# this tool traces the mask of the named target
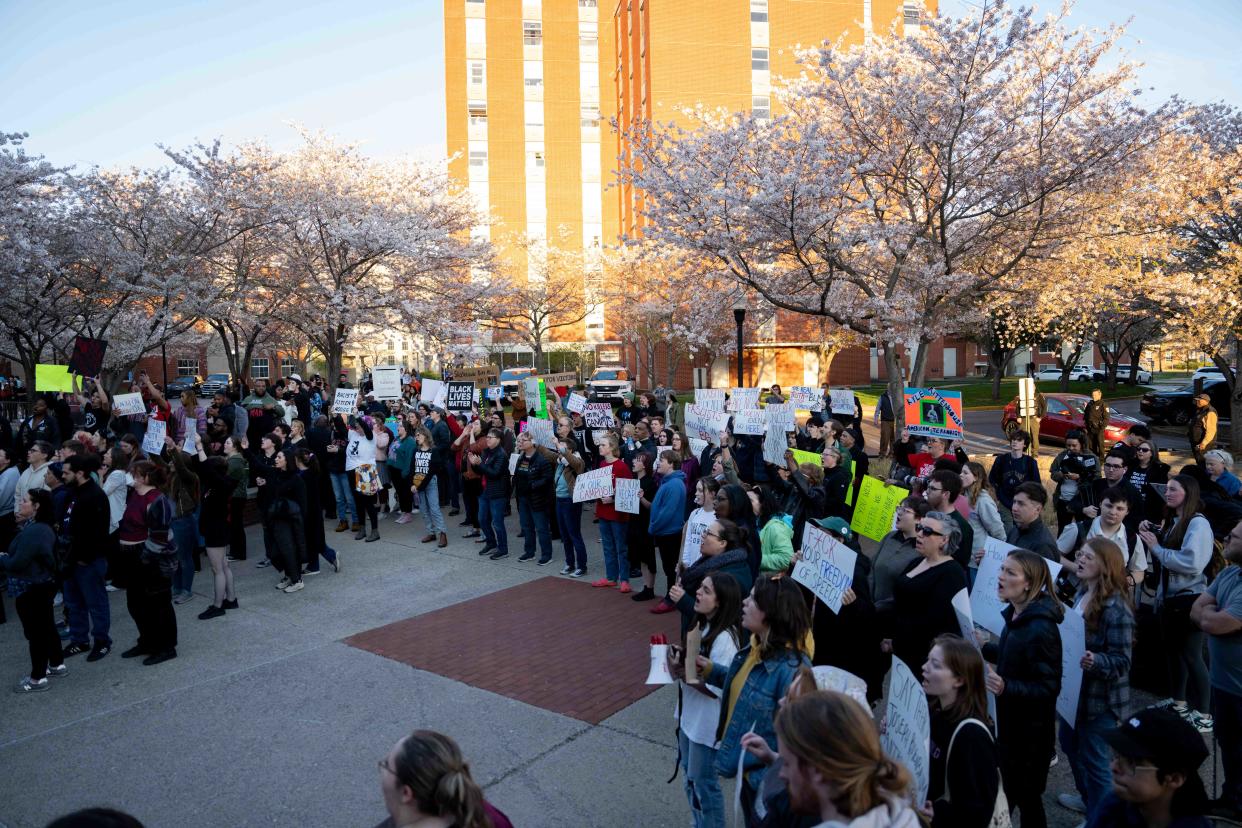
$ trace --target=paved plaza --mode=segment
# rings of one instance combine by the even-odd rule
[[[653,616],[626,596],[558,577],[560,546],[550,566],[482,559],[452,517],[449,547],[421,544],[422,520],[403,526],[381,522],[382,541],[366,545],[345,532],[329,538],[343,553],[344,571],[307,578],[307,589],[291,596],[272,589],[277,573],[254,568],[262,550],[257,526],[250,530],[250,560],[235,565],[241,609],[209,622],[194,618],[206,605],[211,581],[201,573],[195,579],[195,600],[178,607],[179,658],[154,668],[118,656],[136,637],[122,593],[112,594],[114,653],[98,663],[68,658],[69,672],[47,693],[24,697],[6,691],[29,667],[17,618],[0,627],[0,826],[40,828],[53,816],[82,806],[107,804],[127,809],[149,826],[299,826],[369,828],[384,819],[376,762],[394,742],[415,728],[439,729],[459,740],[485,793],[520,826],[686,826],[690,818],[680,780],[668,785],[675,757],[674,689],[645,687],[649,635],[676,630],[673,616]],[[601,551],[588,516],[584,519],[593,577],[602,570]],[[1075,816],[1049,803],[1050,824],[1071,828]],[[1049,782],[1052,791],[1069,788],[1063,759]],[[515,516],[510,523],[510,541],[519,544]]]

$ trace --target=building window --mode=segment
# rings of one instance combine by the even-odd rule
[[[769,50],[766,48],[752,48],[752,70],[768,71],[769,67]]]
[[[542,42],[542,29],[540,21],[523,21],[523,44],[529,46],[540,46]]]
[[[178,359],[176,367],[176,376],[194,376],[199,374],[199,361],[196,359]]]
[[[1052,354],[1056,352],[1057,348],[1057,342],[1053,339],[1043,339],[1038,346],[1040,354]]]
[[[266,379],[270,378],[269,360],[266,358],[253,358],[251,366],[251,379]]]
[[[542,169],[545,167],[545,162],[544,153],[541,151],[532,151],[528,153],[528,159],[531,166],[535,168]]]
[[[767,119],[771,118],[770,101],[770,96],[752,96],[752,114],[758,118]]]
[[[578,0],[578,7],[593,8],[597,7],[597,0]]]
[[[294,373],[298,373],[298,366],[296,360],[290,357],[282,357],[280,361],[280,375],[283,377],[288,377]]]
[[[466,18],[466,36],[467,44],[477,46],[483,46],[486,41],[486,21],[481,18]]]
[[[484,5],[485,0],[466,0],[467,3],[470,4]]]
[[[922,21],[922,9],[921,4],[915,0],[907,0],[903,6],[903,23],[906,25],[920,26]]]
[[[750,18],[752,22],[768,22],[768,5],[767,0],[751,0],[751,7]]]
[[[486,126],[487,122],[487,110],[485,105],[479,104],[472,104],[468,106],[469,126]]]
[[[469,153],[469,166],[474,167],[485,167],[487,163],[487,150],[471,150]]]
[[[470,83],[474,85],[480,85],[484,84],[485,78],[485,64],[481,61],[471,61],[469,65]]]

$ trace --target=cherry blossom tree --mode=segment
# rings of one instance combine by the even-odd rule
[[[431,336],[445,335],[468,325],[469,308],[490,290],[485,275],[492,265],[489,245],[470,237],[470,229],[479,223],[467,193],[451,186],[444,169],[404,162],[380,164],[363,156],[355,146],[339,143],[321,134],[304,133],[303,147],[284,158],[275,174],[278,199],[278,271],[285,301],[279,308],[280,319],[301,331],[325,360],[331,378],[339,373],[346,343],[358,324],[418,330]]]
[[[628,130],[635,151],[619,175],[643,193],[644,236],[714,260],[738,282],[778,308],[824,317],[884,344],[891,394],[901,393],[896,345],[908,341],[923,347],[1028,284],[1062,271],[1040,267],[1082,232],[1092,202],[1084,197],[1173,126],[1180,107],[1175,101],[1149,113],[1136,105],[1130,64],[1107,68],[1105,59],[1121,32],[1068,32],[1064,25],[1069,6],[1041,21],[1031,11],[988,0],[964,19],[928,19],[917,37],[874,38],[857,47],[841,43],[803,55],[803,74],[773,90],[783,112],[771,120],[687,111],[688,126],[640,124]],[[910,381],[924,380],[927,348],[918,346]]]

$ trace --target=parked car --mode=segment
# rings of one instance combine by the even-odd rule
[[[214,373],[207,375],[200,385],[199,393],[204,396],[209,397],[219,392],[227,390],[232,381],[232,377],[231,373]]]
[[[1040,367],[1033,377],[1037,380],[1061,380],[1062,370],[1054,365],[1045,365]],[[1074,365],[1070,372],[1070,381],[1090,381],[1093,377],[1094,369],[1088,365]]]
[[[1195,371],[1191,378],[1192,383],[1198,379],[1202,379],[1206,381],[1217,380],[1224,380],[1224,374],[1218,366],[1212,365],[1201,367]]]
[[[1184,425],[1192,418],[1193,408],[1194,384],[1172,390],[1147,392],[1140,400],[1140,411],[1154,424],[1172,423],[1179,426]],[[1216,380],[1206,380],[1203,384],[1203,391],[1209,395],[1211,404],[1216,410],[1221,420],[1229,420],[1231,412],[1228,385],[1226,381],[1218,376]]]
[[[587,394],[589,398],[602,401],[621,400],[625,394],[633,393],[633,386],[628,376],[628,370],[620,366],[603,366],[597,368],[592,374],[586,385]]]
[[[165,395],[178,395],[187,390],[194,392],[197,395],[201,393],[202,378],[197,375],[180,375],[173,378],[169,381],[165,390]]]
[[[506,397],[511,398],[518,396],[522,380],[528,377],[537,376],[536,368],[520,367],[501,370],[499,378],[500,384]]]
[[[1135,377],[1137,384],[1146,385],[1151,383],[1153,378],[1151,371],[1140,366],[1137,371]],[[1118,364],[1116,373],[1116,377],[1119,382],[1129,382],[1131,375],[1131,365],[1127,364]],[[1101,366],[1094,371],[1092,379],[1096,381],[1103,381],[1107,379],[1107,370],[1106,366]]]
[[[1044,395],[1047,405],[1047,414],[1040,422],[1040,440],[1064,444],[1068,430],[1085,427],[1084,410],[1091,397],[1085,395],[1053,393]],[[1139,422],[1138,419],[1110,410],[1110,420],[1105,430],[1105,441],[1108,446],[1124,439],[1131,426]],[[1021,429],[1021,421],[1018,415],[1018,401],[1016,397],[1003,409],[1002,428],[1008,436]]]

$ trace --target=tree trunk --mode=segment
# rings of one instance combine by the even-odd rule
[[[989,376],[991,380],[991,399],[999,402],[1001,395],[1001,387],[1005,370],[1015,352],[1013,349],[1005,349],[994,347],[989,349],[988,366]]]
[[[910,379],[910,383],[912,387],[924,387],[926,380],[927,361],[929,341],[920,340],[918,344],[917,352],[911,366]]]
[[[903,393],[904,383],[901,373],[900,362],[895,343],[885,343],[884,350],[884,358],[887,375],[887,388],[895,418],[895,434],[900,436],[901,430],[905,427],[904,416]]]

